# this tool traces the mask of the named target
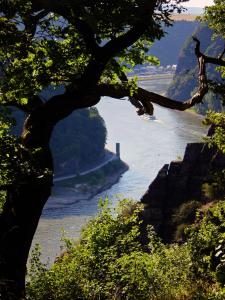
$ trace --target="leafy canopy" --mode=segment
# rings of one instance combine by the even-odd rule
[[[142,64],[146,62],[158,63],[157,59],[147,55],[148,48],[155,39],[160,39],[163,35],[163,25],[171,25],[170,15],[175,11],[181,11],[179,4],[185,0],[168,1],[164,0],[151,1],[139,0],[117,0],[113,1],[105,0],[101,1],[79,0],[56,1],[0,0],[0,90],[2,102],[17,101],[23,105],[27,103],[28,99],[50,85],[57,85],[73,83],[84,75],[88,66],[101,52],[96,50],[110,47],[113,42],[135,28],[146,23],[146,28],[140,38],[135,40],[128,45],[121,46],[118,52],[113,53],[101,76],[101,81],[108,82],[118,82],[123,72],[137,64]]]
[[[214,5],[206,8],[203,20],[207,22],[210,28],[214,30],[214,37],[218,36],[225,39],[225,2],[222,0],[214,0]],[[208,140],[210,146],[216,145],[224,154],[225,152],[225,112],[217,113],[210,111],[212,112],[208,112],[205,123],[209,125],[213,124],[215,126],[214,133]],[[225,87],[224,81],[221,83],[217,84],[213,87],[214,91],[221,95],[224,103]],[[221,66],[216,68],[221,72],[222,78],[225,78],[225,67]],[[222,59],[225,53],[225,49],[221,54]]]

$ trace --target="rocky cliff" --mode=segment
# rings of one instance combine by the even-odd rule
[[[173,218],[180,206],[191,201],[195,200],[203,204],[205,204],[212,201],[211,197],[216,198],[215,190],[213,194],[205,191],[206,187],[212,187],[214,183],[214,173],[225,169],[225,155],[219,152],[214,148],[210,148],[204,143],[193,143],[187,145],[183,160],[181,161],[173,161],[169,164],[164,165],[153,182],[152,182],[144,195],[141,199],[141,202],[145,204],[144,214],[143,212],[144,228],[148,224],[152,224],[159,235],[167,242],[173,240],[174,235],[176,228],[176,224],[173,223]]]

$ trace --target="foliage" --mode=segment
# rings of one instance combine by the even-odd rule
[[[90,109],[84,109],[75,111],[72,115],[58,124],[55,129],[53,135],[50,145],[53,150],[53,155],[55,166],[55,171],[56,173],[61,171],[69,173],[75,172],[79,172],[88,167],[92,164],[97,162],[104,154],[104,149],[106,141],[107,132],[104,121],[95,107]]]
[[[211,29],[212,27],[213,29],[217,35],[221,35],[225,36],[225,4],[223,0],[214,0],[214,5],[212,6],[208,6],[205,11],[204,18],[205,21],[207,21]]]
[[[35,148],[31,151],[27,150],[21,143],[19,138],[11,133],[12,126],[15,125],[15,121],[11,114],[11,111],[4,109],[0,111],[0,212],[6,197],[6,192],[11,188],[17,189],[15,185],[14,186],[15,181],[23,184],[28,176],[31,182],[35,177],[40,184],[45,176],[49,174],[49,169],[42,169],[39,163],[38,158],[42,156],[43,150],[40,148]]]
[[[145,252],[140,242],[140,231],[139,227],[140,223],[138,216],[141,208],[139,204],[126,200],[121,202],[118,208],[111,210],[105,204],[101,207],[101,211],[95,219],[91,221],[83,231],[80,242],[77,246],[67,241],[67,249],[57,260],[50,269],[39,262],[37,252],[33,256],[28,286],[29,299],[120,299],[181,299],[178,297],[187,295],[190,258],[187,249],[186,245],[181,246],[173,245],[169,247],[163,245],[152,229],[149,230],[149,247],[150,253]]]
[[[210,147],[215,146],[221,151],[224,153],[225,153],[225,114],[224,112],[220,113],[217,113],[210,111],[207,115],[204,122],[205,122],[206,125],[213,125],[213,134],[205,139],[207,140],[207,141]]]
[[[90,299],[105,299],[154,300],[181,299],[192,300],[202,299],[223,300],[225,295],[225,280],[224,273],[225,251],[224,235],[225,221],[225,203],[221,201],[213,207],[206,211],[200,210],[198,214],[198,221],[187,230],[188,238],[186,243],[181,245],[176,244],[164,245],[153,229],[149,226],[149,242],[147,252],[140,242],[140,223],[138,215],[141,209],[141,205],[124,199],[116,209],[109,209],[106,203],[101,203],[101,211],[83,230],[80,242],[75,245],[69,240],[65,240],[66,249],[50,268],[46,265],[40,262],[40,249],[36,248],[33,253],[27,286],[28,294],[28,299],[42,300],[47,299],[53,300]]]
[[[218,281],[223,287],[225,283],[225,279],[222,274],[224,270],[224,266],[225,250],[224,246],[225,236],[225,201],[220,201],[211,208],[205,211],[200,211],[198,215],[197,223],[189,228],[188,232],[189,236],[189,244],[192,261],[193,275],[197,278],[201,277],[209,281]]]
[[[181,205],[174,214],[172,218],[173,222],[179,224],[184,223],[188,224],[193,222],[195,218],[196,210],[201,206],[200,202],[196,201],[197,200],[193,200],[182,204]]]
[[[16,101],[23,105],[48,86],[59,86],[68,82],[72,82],[81,76],[92,59],[91,50],[91,39],[95,37],[96,45],[103,45],[108,41],[119,37],[141,19],[139,14],[145,5],[145,1],[88,1],[67,1],[63,8],[58,4],[53,7],[49,3],[46,11],[38,9],[39,1],[19,0],[15,1],[0,1],[1,12],[0,21],[0,59],[1,63],[0,70],[5,75],[0,77],[1,92],[0,96],[1,102]],[[142,64],[146,62],[159,63],[147,53],[150,45],[154,40],[162,37],[164,33],[163,25],[171,26],[170,15],[175,11],[181,12],[179,4],[183,0],[177,0],[168,5],[166,1],[160,1],[156,6],[154,16],[146,29],[144,34],[128,48],[124,47],[117,55],[117,64],[112,58],[103,72],[102,81],[119,81],[121,72],[137,64]]]
[[[7,186],[12,183],[13,179],[15,175],[14,171],[18,168],[16,166],[17,164],[17,157],[18,145],[17,141],[15,137],[11,136],[9,132],[12,124],[13,124],[13,120],[10,116],[9,111],[5,110],[1,110],[0,113],[0,213],[6,198],[6,194]],[[13,167],[15,169],[10,169]]]
[[[206,8],[203,20],[207,22],[210,28],[214,29],[214,38],[216,37],[220,37],[223,39],[225,36],[225,4],[223,0],[215,0],[213,6],[210,6]],[[225,86],[224,82],[223,82],[216,85],[215,84],[213,88],[218,94],[222,95],[222,98],[224,102],[224,92]],[[216,68],[221,74],[224,79],[225,77],[225,67],[220,66]],[[221,51],[220,55],[222,58],[224,54],[225,53]]]
[[[195,200],[192,200],[185,203],[181,204],[175,212],[172,217],[172,222],[176,227],[176,231],[174,236],[174,240],[176,241],[180,241],[184,240],[184,234],[186,227],[194,222],[197,209],[201,206],[201,203],[200,202]]]

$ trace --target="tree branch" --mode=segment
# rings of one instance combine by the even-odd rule
[[[88,23],[81,19],[73,13],[71,13],[71,11],[72,7],[67,7],[66,3],[62,1],[58,1],[38,0],[34,0],[32,4],[33,4],[34,9],[43,10],[43,9],[47,9],[52,12],[60,15],[67,20],[73,25],[74,25],[79,32],[82,36],[87,48],[93,56],[95,56],[99,54],[99,50],[100,48],[96,41],[95,36],[95,34],[92,28]]]
[[[225,52],[225,48],[222,54],[217,58],[209,56],[208,56],[204,54],[200,51],[200,41],[195,37],[193,37],[193,39],[196,43],[196,46],[195,53],[197,57],[201,57],[200,56],[204,58],[205,62],[205,63],[209,63],[221,66],[225,66],[225,60],[222,59],[223,56]]]
[[[22,104],[16,101],[8,101],[1,103],[0,102],[0,106],[9,107],[15,107],[24,112],[28,114],[35,110],[39,107],[43,105],[44,104],[40,97],[36,95],[34,95],[30,100],[29,98],[28,103],[24,104]]]
[[[221,54],[220,54],[218,58],[221,59],[222,59],[225,53],[225,46],[224,49]]]
[[[182,102],[168,98],[164,96],[151,92],[139,87],[137,91],[134,95],[135,98],[142,102],[149,102],[160,105],[161,106],[167,108],[183,111],[194,106],[196,104],[202,102],[203,97],[207,93],[207,89],[206,88],[202,88],[191,98],[184,102]],[[98,87],[98,93],[102,96],[106,96],[119,99],[130,96],[130,90],[125,88],[123,85],[119,85],[100,84]]]
[[[113,57],[121,51],[127,48],[137,41],[146,31],[151,23],[151,16],[153,15],[155,6],[157,1],[156,0],[149,2],[150,1],[147,2],[144,8],[143,14],[144,15],[140,16],[140,21],[135,24],[132,28],[122,35],[116,38],[111,40],[102,47],[103,51],[103,52],[108,55],[106,56]]]
[[[48,122],[52,124],[53,127],[56,123],[70,115],[74,110],[83,108],[87,108],[95,105],[100,101],[100,97],[98,93],[95,91],[84,93],[85,92],[78,88],[76,89],[68,88],[65,93],[61,95],[57,95],[53,97],[45,103],[44,107],[45,113],[48,119]]]
[[[208,91],[208,87],[207,80],[205,64],[205,57],[200,51],[200,42],[197,38],[193,38],[196,43],[195,52],[198,59],[199,67],[199,73],[198,77],[199,81],[199,87],[197,92],[191,98],[184,102],[177,101],[143,89],[139,87],[132,97],[135,101],[139,101],[143,107],[141,111],[139,109],[138,114],[146,113],[151,115],[153,113],[151,103],[154,103],[167,108],[183,111],[194,106],[196,103],[201,103],[204,97]],[[113,98],[117,98],[130,97],[130,89],[122,84],[113,85],[107,84],[102,84],[98,85],[98,95],[104,96],[108,96]]]
[[[33,38],[36,32],[37,27],[39,20],[43,18],[48,15],[49,11],[49,10],[44,9],[35,14],[30,13],[30,12],[25,15],[24,15],[22,19],[25,26],[25,32],[29,34],[31,38]]]

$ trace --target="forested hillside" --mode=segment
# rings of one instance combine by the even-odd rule
[[[167,92],[167,96],[174,99],[179,100],[185,100],[189,98],[194,92],[197,86],[197,77],[198,73],[197,60],[195,56],[194,51],[192,36],[197,36],[201,41],[201,48],[206,54],[211,56],[216,57],[221,53],[224,46],[224,42],[218,38],[212,41],[213,31],[204,24],[200,24],[197,28],[186,40],[179,54],[177,68],[175,76],[173,81]],[[211,92],[205,96],[203,103],[196,106],[195,108],[197,112],[203,114],[209,109],[217,111],[222,111],[222,106],[221,101]],[[215,70],[215,66],[208,66],[208,79],[215,81],[221,80],[219,73]]]
[[[90,109],[81,109],[76,111],[70,116],[58,124],[57,125],[54,130],[50,145],[53,151],[53,157],[55,165],[55,174],[61,174],[65,175],[73,173],[77,173],[92,166],[97,164],[105,155],[104,147],[105,147],[107,133],[104,121],[95,107]],[[24,118],[24,114],[17,111],[14,114],[17,124],[13,131],[17,134],[20,134],[21,129]]]
[[[106,141],[106,129],[104,121],[98,112],[96,108],[92,108],[88,109],[84,109],[76,111],[69,117],[58,124],[55,129],[50,144],[54,154],[53,154],[55,165],[55,172],[58,173],[69,174],[83,170],[97,164],[105,154],[104,149]]]

